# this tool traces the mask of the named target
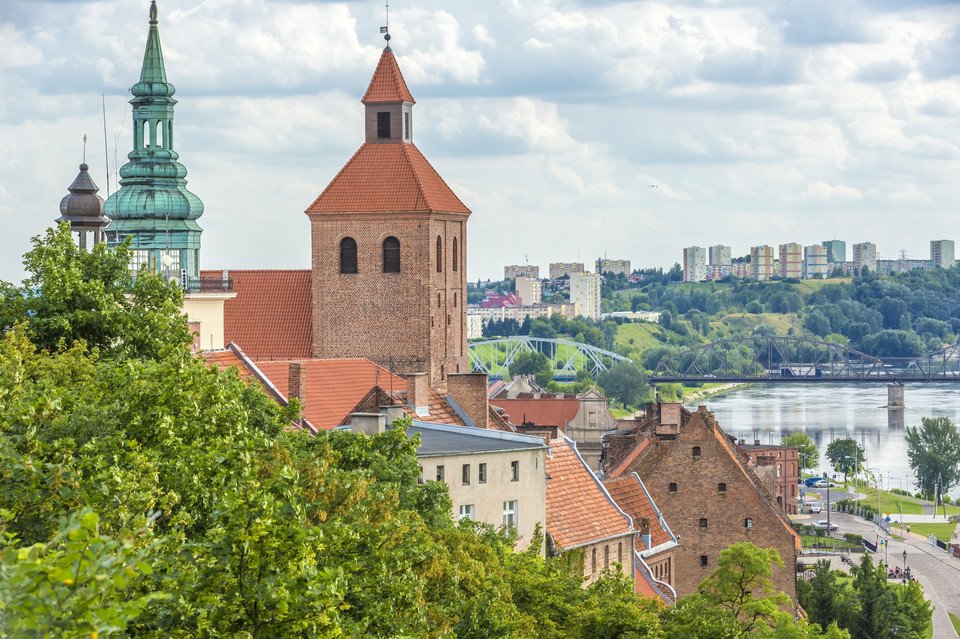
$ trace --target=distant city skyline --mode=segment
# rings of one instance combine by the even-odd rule
[[[685,3],[512,2],[486,5],[429,0],[390,8],[391,43],[419,109],[414,141],[470,209],[467,278],[500,279],[506,264],[583,261],[589,269],[599,257],[631,260],[633,268],[673,266],[686,246],[730,245],[738,257],[757,245],[796,241],[803,246],[832,238],[877,244],[878,259],[928,258],[930,240],[952,235],[960,197],[960,5],[936,0],[898,3],[744,2],[718,7],[691,0]],[[157,0],[168,79],[177,87],[177,142],[191,191],[204,201],[201,268],[308,268],[310,261],[306,209],[363,140],[358,103],[383,45],[384,6],[379,2],[338,3],[265,0]],[[7,0],[0,9],[0,37],[6,53],[0,63],[0,220],[4,224],[0,279],[19,281],[30,238],[50,226],[85,153],[91,176],[106,198],[101,92],[105,94],[109,162],[123,164],[132,144],[128,89],[139,77],[148,0],[47,2]]]

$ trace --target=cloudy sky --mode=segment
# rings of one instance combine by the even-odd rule
[[[931,238],[960,239],[960,5],[956,0],[690,0],[686,2],[620,2],[605,0],[394,0],[390,9],[391,43],[415,99],[415,142],[473,213],[469,226],[468,277],[501,278],[503,264],[593,260],[602,255],[666,269],[681,258],[683,246],[724,243],[740,256],[757,244],[874,241],[880,257],[928,257]],[[307,207],[362,142],[362,95],[382,50],[383,3],[261,0],[159,0],[160,30],[169,81],[177,86],[177,145],[192,190],[204,201],[203,268],[307,268],[310,261]],[[88,135],[87,160],[103,195],[107,187],[101,93],[105,94],[110,172],[123,163],[132,143],[128,88],[138,79],[147,27],[147,0],[0,0],[0,279],[18,280],[29,239],[50,225],[82,158],[82,135]]]

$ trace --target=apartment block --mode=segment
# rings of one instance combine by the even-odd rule
[[[565,276],[567,276],[574,272],[585,272],[584,263],[551,263],[549,266],[549,276],[551,280],[555,280]]]
[[[827,258],[827,250],[821,245],[812,245],[804,247],[804,278],[811,278],[818,275],[825,278],[829,275],[829,266]]]
[[[539,318],[548,318],[555,314],[560,315],[567,319],[573,319],[579,314],[577,304],[541,304],[539,305],[526,305],[507,307],[472,307],[467,310],[468,323],[473,315],[479,317],[484,321],[502,321],[506,319],[513,319],[521,323],[529,316],[531,320]]]
[[[956,265],[954,241],[950,240],[932,240],[930,243],[930,260],[934,268],[948,268]]]
[[[826,249],[827,261],[831,268],[836,264],[846,262],[846,241],[836,240],[821,241],[821,245]]]
[[[709,246],[709,265],[714,266],[725,266],[729,267],[731,264],[731,247],[723,245]]]
[[[876,245],[869,242],[858,243],[853,245],[853,263],[855,271],[854,275],[860,275],[864,266],[866,266],[870,272],[877,273],[877,264]]]
[[[707,277],[706,258],[706,251],[703,247],[694,246],[683,249],[683,270],[685,282],[701,282],[706,281]]]
[[[610,260],[601,258],[596,261],[596,274],[603,274],[610,273],[614,275],[621,274],[627,276],[631,274],[631,264],[630,260]]]
[[[594,320],[599,319],[601,311],[601,296],[602,276],[587,272],[576,272],[570,274],[570,301],[577,306],[580,315]]]
[[[803,268],[802,249],[799,243],[788,243],[779,245],[779,273],[782,278],[801,278],[803,274]]]
[[[770,279],[775,273],[774,266],[774,251],[773,247],[766,245],[751,247],[751,276],[760,281],[765,281]]]
[[[504,267],[504,279],[507,280],[514,279],[518,277],[528,277],[534,279],[539,279],[539,267],[532,265],[509,265]]]
[[[520,299],[522,305],[531,305],[540,304],[542,299],[542,284],[540,280],[522,276],[516,277],[516,294]]]

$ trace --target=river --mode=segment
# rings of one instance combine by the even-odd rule
[[[821,452],[820,470],[832,472],[825,454],[827,445],[835,439],[855,438],[866,451],[866,467],[876,475],[882,472],[884,488],[895,488],[901,485],[915,493],[914,478],[906,456],[905,426],[919,425],[922,417],[947,416],[956,424],[960,423],[960,387],[952,384],[906,384],[904,395],[905,408],[901,411],[888,411],[886,384],[756,384],[698,401],[715,414],[721,426],[730,434],[749,443],[758,440],[762,443],[779,443],[782,436],[797,432],[806,432],[818,446]],[[950,494],[952,498],[960,498],[960,487],[954,487]]]

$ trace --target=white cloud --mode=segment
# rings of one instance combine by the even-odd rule
[[[806,198],[822,200],[858,200],[863,199],[863,194],[859,189],[842,185],[831,186],[821,180],[807,185],[806,191],[801,194],[801,198]]]

